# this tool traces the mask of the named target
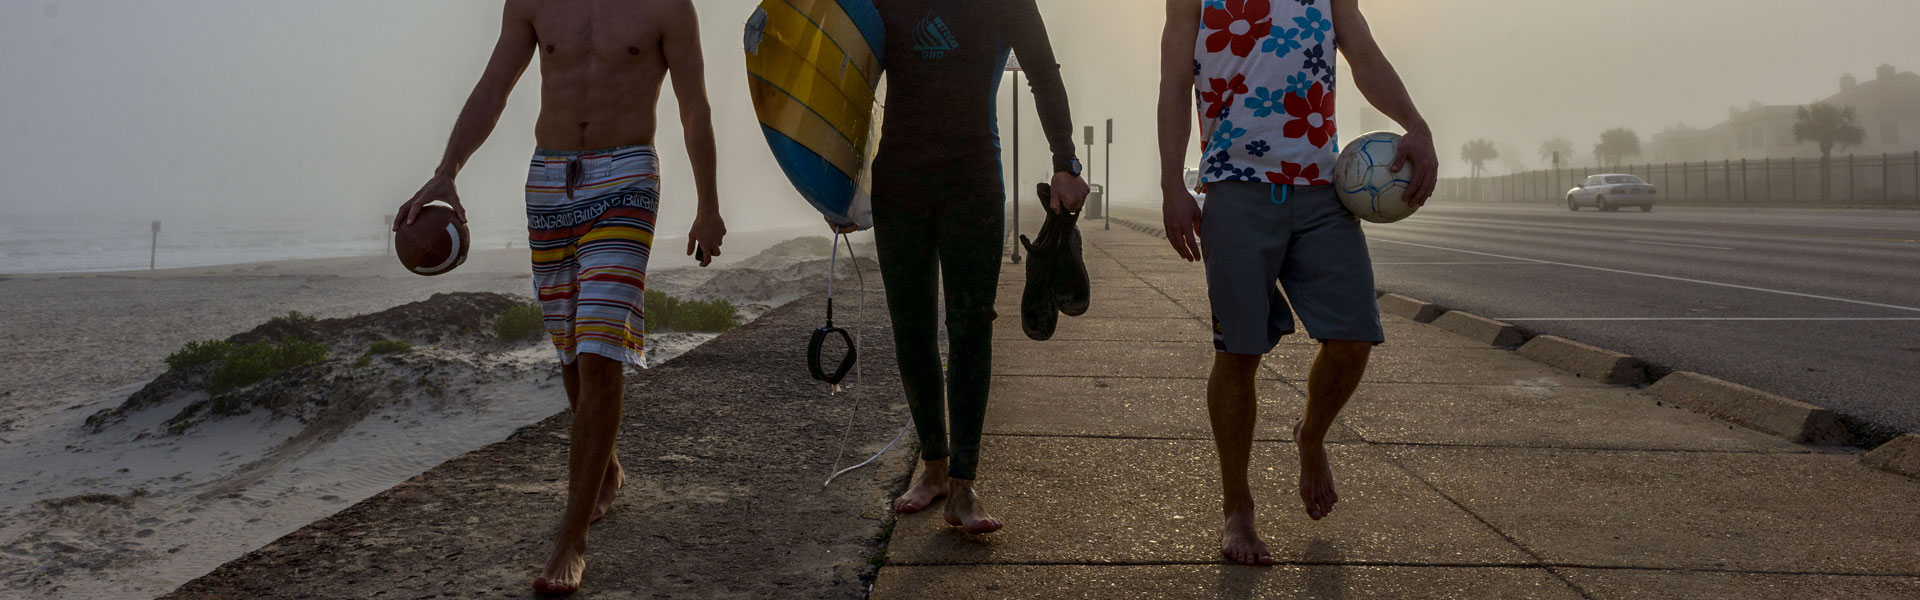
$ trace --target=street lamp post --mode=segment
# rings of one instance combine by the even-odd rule
[[[1021,263],[1020,245],[1017,241],[1020,224],[1020,164],[1020,74],[1022,70],[1016,54],[1010,52],[1005,70],[1013,73],[1012,105],[1013,109],[1013,161],[1012,178],[1013,190],[1009,197],[1013,206],[1013,215],[1010,234],[1006,236],[1009,241],[1013,241],[1011,259],[1014,264]]]

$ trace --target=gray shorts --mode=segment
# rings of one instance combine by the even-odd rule
[[[1248,182],[1219,182],[1210,184],[1203,211],[1201,231],[1217,352],[1260,356],[1272,351],[1284,336],[1294,332],[1294,311],[1314,339],[1381,343],[1386,339],[1380,322],[1371,261],[1359,220],[1340,202],[1330,186],[1305,187]]]

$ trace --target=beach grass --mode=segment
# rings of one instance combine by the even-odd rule
[[[315,322],[315,317],[296,311],[291,311],[285,315],[273,317],[268,323],[301,324]]]
[[[379,355],[403,353],[411,351],[413,347],[411,343],[401,340],[382,340],[371,343],[366,353],[368,355]]]
[[[276,343],[261,342],[232,347],[223,357],[207,378],[207,390],[211,395],[218,396],[228,391],[240,388],[277,375],[289,368],[323,362],[327,355],[327,348],[322,344],[298,338],[289,338]]]
[[[492,328],[496,336],[506,341],[530,341],[538,338],[545,330],[542,311],[539,306],[534,304],[523,304],[511,307],[494,320]]]
[[[649,330],[694,333],[714,333],[727,331],[739,325],[737,310],[732,303],[725,300],[690,301],[678,299],[656,291],[647,291],[644,300],[644,309]]]
[[[223,340],[211,340],[190,342],[164,360],[170,369],[179,370],[198,366],[210,363],[225,357],[233,348],[233,344]]]

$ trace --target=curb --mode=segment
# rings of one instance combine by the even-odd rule
[[[1614,385],[1637,385],[1646,383],[1648,379],[1644,365],[1641,361],[1631,356],[1551,335],[1542,335],[1534,338],[1518,349],[1517,353],[1526,358],[1573,372],[1579,376]]]
[[[1850,434],[1833,411],[1745,386],[1691,372],[1673,372],[1655,383],[1644,392],[1665,401],[1757,430],[1781,436],[1792,442],[1822,445],[1846,445],[1850,440]],[[1909,460],[1920,464],[1920,448],[1916,448]]]
[[[1397,294],[1385,294],[1379,298],[1380,310],[1384,313],[1423,323],[1431,323],[1442,314],[1442,309],[1434,304]]]
[[[1821,445],[1848,445],[1852,436],[1834,411],[1693,372],[1676,371],[1658,379],[1643,392],[1669,403],[1794,442]],[[1379,299],[1382,312],[1422,322],[1498,347],[1516,348],[1523,357],[1610,384],[1643,384],[1650,378],[1645,364],[1632,356],[1545,334],[1530,342],[1516,326],[1462,311],[1445,311],[1434,304],[1398,294],[1382,294]],[[1862,464],[1920,480],[1920,434],[1906,434],[1880,446],[1860,459]],[[1164,230],[1121,218],[1113,219],[1130,229],[1165,238]]]
[[[1914,478],[1920,479],[1920,434],[1905,434],[1876,448],[1861,458],[1861,464],[1871,467]]]
[[[1525,342],[1524,336],[1516,326],[1462,311],[1447,311],[1431,322],[1434,326],[1498,347],[1509,347],[1518,346]]]

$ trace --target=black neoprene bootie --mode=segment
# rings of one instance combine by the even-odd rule
[[[1019,240],[1029,253],[1027,264],[1027,280],[1021,303],[1021,322],[1024,333],[1032,340],[1045,341],[1051,338],[1057,325],[1058,317],[1055,296],[1047,280],[1048,270],[1040,266],[1047,253],[1042,246],[1037,245],[1024,235],[1020,235]]]
[[[1090,305],[1090,281],[1082,256],[1082,238],[1077,226],[1079,213],[1058,213],[1048,204],[1051,194],[1050,185],[1040,184],[1037,190],[1048,216],[1042,231],[1040,245],[1048,248],[1048,260],[1042,262],[1054,291],[1056,307],[1067,316],[1080,316],[1086,313]]]

